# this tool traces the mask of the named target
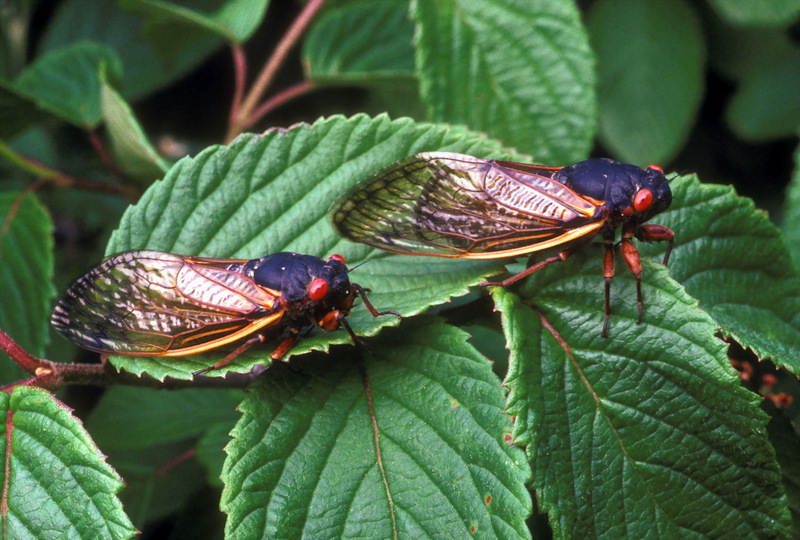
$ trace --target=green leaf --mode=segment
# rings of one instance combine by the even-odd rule
[[[527,446],[538,502],[549,517],[555,538],[619,537],[641,538],[653,534],[663,537],[780,537],[788,532],[789,518],[780,486],[780,473],[764,428],[768,418],[757,407],[759,399],[742,388],[726,357],[723,344],[715,337],[716,326],[660,267],[644,261],[645,323],[636,325],[635,285],[630,275],[617,275],[612,286],[612,321],[609,339],[599,337],[603,317],[602,282],[597,258],[584,251],[565,263],[539,271],[523,286],[521,297],[500,288],[492,293],[501,314],[511,356],[506,384],[510,390],[508,413],[516,416],[514,440]]]
[[[235,408],[241,399],[241,393],[237,391],[200,389],[173,391],[152,391],[131,387],[116,387],[106,391],[87,421],[87,426],[97,444],[105,450],[118,448],[130,450],[174,442],[201,435],[216,424],[226,425],[229,432],[237,418]]]
[[[36,356],[43,356],[48,334],[50,308],[55,292],[52,284],[53,272],[53,227],[47,212],[32,194],[25,194],[18,192],[0,192],[0,281],[3,285],[2,299],[0,303],[0,327],[28,352]],[[9,360],[4,357],[0,377],[5,381],[20,377],[21,371],[13,368]]]
[[[331,85],[355,85],[369,89],[361,105],[364,112],[385,112],[391,115],[425,118],[426,114],[419,97],[419,87],[414,68],[414,50],[412,44],[415,27],[408,16],[408,2],[404,0],[357,0],[324,12],[310,29],[303,45],[303,64],[308,78],[318,86]]]
[[[197,496],[206,486],[207,471],[197,460],[193,459],[194,449],[190,441],[179,442],[128,450],[121,448],[113,448],[109,450],[108,460],[124,478],[127,488],[120,496],[126,510],[137,528],[142,528],[148,524],[168,516],[172,519],[185,508],[197,508],[191,504],[196,501]],[[214,536],[207,533],[205,536],[221,538],[221,534]]]
[[[169,165],[157,152],[150,143],[130,108],[121,95],[109,84],[103,71],[101,75],[101,99],[102,113],[112,145],[112,151],[115,158],[114,162],[118,165],[123,172],[139,181],[143,185],[148,185],[162,176],[169,169]]]
[[[594,65],[586,33],[574,2],[567,0],[495,0],[476,2],[470,0],[418,1],[412,3],[413,16],[417,24],[417,66],[423,100],[433,121],[467,124],[475,130],[484,130],[508,145],[534,155],[538,163],[566,164],[585,158],[590,148],[595,128]]]
[[[181,469],[165,478],[163,467],[195,450],[199,464],[206,468],[199,474],[213,485],[221,486],[220,476],[225,455],[222,448],[230,441],[229,433],[240,416],[234,410],[243,397],[239,390],[188,389],[168,392],[129,387],[115,387],[106,391],[89,418],[86,425],[98,445],[109,454],[109,459],[124,475],[133,490],[125,495],[126,508],[128,502],[139,508],[134,515],[141,516],[135,521],[138,526],[178,508],[173,500],[165,507],[165,499],[177,497],[183,502],[201,487],[196,478],[185,478],[186,470]],[[196,477],[199,465],[190,468]],[[150,497],[156,497],[152,503]]]
[[[13,82],[14,89],[31,98],[43,109],[77,126],[85,128],[94,128],[102,119],[100,96],[100,86],[98,75],[101,65],[105,67],[110,76],[119,77],[122,69],[121,63],[113,49],[98,43],[80,42],[42,55]]]
[[[420,538],[441,535],[454,538],[507,538],[528,536],[525,519],[530,512],[530,498],[523,485],[528,475],[521,452],[504,441],[512,424],[503,412],[503,394],[489,362],[466,343],[467,335],[432,318],[420,318],[383,335],[374,342],[374,352],[357,361],[356,355],[340,356],[281,377],[276,371],[261,379],[241,408],[243,415],[233,434],[223,475],[225,485],[221,506],[229,516],[225,534],[230,537],[282,537],[303,535],[310,537]]]
[[[786,243],[792,257],[795,269],[800,271],[800,145],[795,151],[794,160],[795,168],[787,193],[781,229],[786,239]]]
[[[797,508],[800,501],[800,464],[796,458],[800,453],[800,441],[793,425],[774,410],[768,426],[770,441],[775,449],[783,478],[783,485],[787,494],[789,511],[792,515],[793,527],[792,533],[796,537],[800,531],[800,513]]]
[[[800,284],[781,234],[764,213],[756,208],[750,199],[737,197],[732,187],[699,183],[693,176],[671,181],[674,199],[673,206],[654,221],[674,229],[676,244],[670,262],[670,275],[686,287],[688,293],[700,301],[700,305],[722,328],[723,333],[752,350],[761,358],[767,357],[796,374],[800,372]],[[652,255],[656,250],[643,246],[642,253]]]
[[[738,0],[710,0],[710,3],[720,15],[733,25],[744,26],[776,26],[788,24],[796,20],[800,14],[800,0],[771,0],[767,2],[742,2]]]
[[[262,22],[270,0],[227,0],[221,3],[220,7],[214,11],[205,11],[201,2],[194,2],[195,8],[184,7],[173,3],[159,0],[120,0],[120,5],[123,9],[146,16],[148,24],[168,28],[182,27],[186,26],[200,28],[206,31],[214,33],[231,42],[242,43],[247,40]]]
[[[791,53],[796,47],[789,32],[776,32],[774,28],[746,28],[730,26],[717,18],[709,17],[704,23],[710,67],[726,78],[736,81],[744,81],[754,73],[763,69],[765,64],[772,62]],[[769,62],[764,61],[768,58]]]
[[[353,83],[370,84],[375,78],[396,77],[414,78],[414,50],[412,46],[414,27],[408,16],[408,2],[397,0],[365,0],[365,1],[349,2],[343,6],[327,11],[312,26],[303,44],[303,61],[308,77],[316,83],[335,83],[342,84]]]
[[[39,48],[39,54],[57,50],[72,43],[89,40],[105,44],[115,50],[125,67],[121,92],[129,101],[138,98],[181,78],[224,43],[219,38],[204,31],[191,32],[187,31],[177,32],[169,28],[161,28],[148,35],[144,19],[120,10],[117,2],[105,0],[67,0],[60,3],[50,24],[46,30]]]
[[[229,435],[234,424],[230,424],[218,422],[210,426],[203,434],[197,444],[196,452],[197,452],[198,461],[206,467],[207,473],[206,478],[208,483],[213,486],[223,488],[221,477],[226,456],[224,450],[232,438]]]
[[[740,137],[748,140],[759,141],[795,135],[800,124],[800,48],[794,47],[789,51],[778,57],[771,58],[769,62],[765,62],[742,81],[731,101],[725,117],[732,128]]]
[[[495,142],[467,130],[428,124],[416,124],[408,119],[390,120],[384,116],[373,118],[361,115],[348,119],[339,116],[285,130],[276,128],[261,135],[243,135],[228,146],[212,146],[196,157],[181,160],[143,195],[138,204],[129,208],[109,243],[107,253],[147,248],[185,255],[243,258],[255,258],[281,251],[292,251],[324,257],[340,252],[352,267],[369,257],[369,262],[350,272],[352,280],[372,290],[370,300],[380,310],[395,310],[406,316],[417,314],[454,296],[465,295],[471,286],[500,270],[501,263],[490,261],[468,261],[455,265],[452,261],[391,255],[342,240],[328,223],[328,208],[357,182],[391,162],[416,152],[441,150],[508,157]],[[146,372],[160,379],[168,375],[188,380],[194,371],[214,364],[225,355],[221,352],[178,358],[155,357],[111,358],[114,366],[136,373]],[[383,326],[399,324],[396,316],[373,317],[358,304],[349,319],[357,335],[372,336]],[[327,333],[317,330],[296,345],[290,354],[327,349],[331,343],[353,343],[346,331]],[[273,346],[256,347],[234,360],[226,369],[248,371],[256,364],[268,363]]]
[[[51,116],[42,110],[33,99],[22,94],[11,87],[4,82],[0,80],[0,116],[3,120],[0,124],[0,139],[9,140],[31,127],[40,123]]]
[[[16,387],[11,395],[0,393],[4,416],[3,430],[5,442],[1,445],[5,467],[3,478],[4,535],[8,538],[130,538],[136,533],[115,494],[123,487],[122,479],[108,466],[89,436],[67,408],[41,389],[26,387]]]
[[[238,43],[244,43],[253,34],[263,21],[269,5],[269,0],[225,0],[217,11],[214,12],[211,16],[231,30]]]
[[[701,23],[692,6],[681,0],[666,0],[658,2],[641,2],[637,0],[601,0],[594,4],[589,21],[589,30],[598,60],[598,89],[600,133],[603,143],[622,161],[640,164],[664,162],[671,158],[680,150],[694,122],[702,98],[705,56]]]

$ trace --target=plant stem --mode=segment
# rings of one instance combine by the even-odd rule
[[[126,175],[118,168],[95,131],[90,129],[88,132],[90,143],[97,154],[108,171],[123,184],[127,183]]]
[[[138,198],[138,192],[129,186],[116,185],[79,179],[72,177],[51,168],[33,159],[23,156],[12,149],[0,140],[0,155],[22,170],[53,185],[60,187],[70,187],[122,195],[131,202]]]
[[[229,125],[233,125],[238,117],[244,92],[244,87],[246,83],[247,62],[242,47],[235,43],[231,45],[231,50],[233,58],[234,72],[234,94],[228,121]]]
[[[258,103],[291,49],[296,43],[310,22],[324,3],[325,0],[310,0],[278,44],[275,50],[257,77],[244,100],[236,116],[231,123],[225,141],[230,141],[247,126],[252,124],[250,120]]]
[[[0,349],[10,357],[24,370],[32,374],[36,374],[39,369],[47,369],[49,362],[38,358],[32,355],[20,346],[4,331],[0,328]]]
[[[115,386],[120,385],[167,389],[190,388],[244,388],[255,378],[256,374],[246,374],[230,373],[223,377],[196,376],[193,380],[177,380],[171,379],[160,381],[147,375],[139,376],[126,372],[118,372],[103,357],[103,362],[97,364],[75,363],[58,363],[36,357],[27,352],[0,328],[0,349],[24,370],[34,375],[30,378],[14,382],[0,387],[0,391],[10,392],[15,386],[35,386],[50,390],[54,390],[71,385]]]
[[[244,126],[244,129],[249,129],[264,116],[276,108],[291,100],[312,90],[315,86],[312,81],[303,81],[284,90],[275,95],[261,104],[252,115]]]

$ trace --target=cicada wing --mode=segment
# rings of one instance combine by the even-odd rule
[[[139,251],[119,254],[106,260],[75,283],[53,312],[52,323],[64,335],[79,346],[100,352],[128,355],[178,356],[196,353],[234,341],[280,320],[282,311],[277,302],[279,293],[259,287],[241,273],[224,268],[225,260],[190,258],[154,251]]]
[[[557,169],[489,160],[453,153],[424,153],[405,158],[378,172],[343,200],[335,211],[332,221],[344,237],[391,252],[458,258],[488,259],[520,255],[559,246],[590,235],[599,230],[605,219],[599,204],[582,197],[550,177]]]

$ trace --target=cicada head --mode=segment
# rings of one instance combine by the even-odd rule
[[[559,170],[554,177],[581,195],[602,201],[612,216],[616,216],[617,220],[644,222],[667,209],[671,205],[672,196],[668,181],[660,167],[651,165],[644,169],[634,165],[617,162],[606,158],[585,160]]]
[[[339,255],[332,255],[319,269],[309,286],[309,297],[316,301],[324,301],[329,306],[339,309],[349,310],[352,305],[355,295],[348,274],[348,270],[343,257]]]
[[[339,255],[333,255],[316,270],[307,288],[307,295],[308,309],[314,322],[325,331],[333,331],[339,329],[353,305],[357,292],[357,288],[350,283],[344,259]]]

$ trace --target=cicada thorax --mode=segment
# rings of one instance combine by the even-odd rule
[[[327,261],[317,257],[287,252],[283,252],[252,260],[241,266],[241,271],[261,287],[279,292],[278,302],[284,311],[283,315],[284,321],[297,327],[313,324],[329,331],[338,329],[343,318],[348,315],[357,294],[356,289],[350,282],[346,265],[343,258],[338,255],[332,255]]]
[[[603,207],[606,230],[619,228],[626,223],[642,224],[668,208],[673,200],[668,182],[660,167],[651,165],[644,169],[634,165],[617,162],[606,158],[596,158],[582,161],[558,170],[553,176],[555,180],[584,197],[598,202]]]

